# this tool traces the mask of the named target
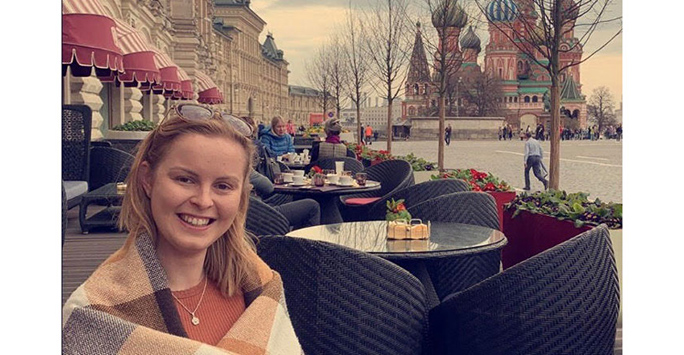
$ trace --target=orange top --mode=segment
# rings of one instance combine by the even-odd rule
[[[367,126],[365,129],[365,135],[368,136],[372,135],[373,131],[371,127],[372,126]]]
[[[224,297],[215,283],[210,280],[208,280],[205,293],[201,303],[194,315],[201,321],[197,326],[191,323],[192,315],[179,304],[178,300],[174,300],[183,326],[187,333],[189,338],[195,340],[212,345],[216,345],[229,330],[245,310],[244,296],[240,291],[231,297]],[[198,285],[186,290],[172,292],[175,297],[179,299],[181,303],[190,310],[194,310],[200,299],[205,283],[204,279]]]

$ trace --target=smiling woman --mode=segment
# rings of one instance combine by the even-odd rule
[[[127,188],[119,220],[121,227],[130,232],[124,246],[109,258],[71,296],[64,307],[63,353],[111,353],[111,349],[126,348],[135,353],[154,346],[161,353],[188,354],[198,352],[219,352],[213,346],[242,354],[247,344],[251,350],[256,346],[266,353],[301,353],[300,346],[288,317],[273,317],[274,314],[286,315],[281,278],[256,255],[253,244],[244,231],[249,195],[248,174],[251,170],[252,143],[217,114],[202,106],[185,104],[171,109],[160,125],[155,128],[141,144],[127,180]]]

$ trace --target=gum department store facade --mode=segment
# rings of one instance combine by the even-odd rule
[[[528,28],[532,28],[539,21],[532,0],[492,0],[486,7],[488,21],[489,41],[485,48],[483,69],[476,61],[481,51],[481,42],[470,26],[467,31],[463,31],[468,21],[468,16],[458,4],[444,11],[436,11],[433,17],[433,25],[446,23],[448,34],[445,44],[439,43],[440,47],[462,58],[461,68],[456,75],[461,78],[465,87],[476,73],[484,73],[489,76],[498,78],[503,96],[498,99],[505,121],[515,129],[530,127],[533,131],[539,121],[550,128],[550,114],[544,110],[544,94],[550,89],[551,83],[548,72],[520,51],[508,38],[514,36],[511,26],[521,32],[523,21],[528,23]],[[430,75],[430,68],[422,40],[420,24],[418,26],[405,88],[406,99],[403,103],[403,118],[418,122],[431,119],[423,116],[426,111],[437,106],[437,94]],[[561,105],[576,117],[580,127],[586,128],[587,122],[586,100],[581,91],[579,64],[568,68],[562,75],[560,87]],[[561,47],[560,64],[562,66],[573,61],[581,61],[582,49],[571,27],[564,30]],[[468,104],[462,97],[459,105],[461,109],[459,118],[449,117],[447,122],[476,121],[476,117],[466,117],[472,114]],[[571,0],[566,0],[566,6],[579,10]],[[538,52],[536,59],[544,63],[548,62]],[[446,20],[442,20],[439,16],[447,16]],[[506,36],[502,31],[508,32]]]
[[[119,72],[118,79],[103,77],[93,70],[79,77],[73,66],[63,65],[63,104],[87,104],[93,111],[92,140],[101,139],[106,136],[109,128],[129,121],[145,119],[159,122],[171,101],[171,97],[212,104],[214,109],[227,112],[237,116],[248,116],[268,124],[274,115],[280,115],[298,124],[308,124],[309,113],[320,110],[318,91],[288,86],[288,65],[282,50],[278,50],[273,35],[268,33],[264,42],[260,44],[259,37],[267,23],[250,8],[250,0],[63,0],[63,63],[96,61],[94,53],[83,54],[65,44],[74,38],[87,36],[83,28],[73,29],[79,24],[66,18],[90,16],[111,18],[115,26],[110,26],[114,43],[122,50],[124,71],[129,77]],[[133,63],[136,55],[142,56],[145,50],[154,52],[154,62],[159,72],[146,72]],[[155,79],[158,90],[151,90],[145,76]],[[82,31],[69,38],[65,33],[70,29],[75,32]],[[134,71],[137,77],[129,78]]]

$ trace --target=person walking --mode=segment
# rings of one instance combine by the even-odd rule
[[[509,124],[507,125],[508,131],[508,139],[511,140],[512,140],[513,130],[511,125]]]
[[[371,126],[372,125],[367,125],[365,129],[365,134],[366,144],[368,145],[372,145],[372,142],[373,130]]]
[[[617,141],[620,141],[622,139],[622,135],[623,131],[622,126],[623,125],[619,124],[616,130],[617,135],[616,136]]]
[[[502,138],[503,137],[505,141],[506,130],[505,126],[500,126],[498,130],[498,136],[499,142]]]
[[[545,191],[548,187],[548,182],[542,172],[543,165],[542,164],[543,150],[539,142],[533,138],[531,132],[525,132],[525,139],[526,141],[524,149],[524,168],[525,186],[523,190],[530,191],[530,185],[529,170],[532,169],[536,178],[543,183]]]
[[[448,124],[448,125],[445,129],[445,137],[444,137],[446,145],[448,146],[450,145],[452,130],[452,128],[450,124]]]

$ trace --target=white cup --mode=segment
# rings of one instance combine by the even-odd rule
[[[295,177],[300,176],[298,177],[303,177],[304,175],[304,170],[291,170]]]
[[[304,177],[302,176],[298,176],[296,175],[292,177],[293,181],[294,184],[298,184],[299,185],[303,184],[304,180]]]
[[[339,179],[339,184],[344,185],[351,185],[353,181],[352,177],[350,176],[340,176]]]
[[[327,176],[329,183],[333,184],[337,184],[338,182],[339,176],[335,174],[328,174]]]
[[[290,172],[284,172],[285,173],[282,173],[284,183],[285,182],[292,182],[294,174]]]
[[[336,161],[335,164],[336,169],[336,173],[339,175],[341,175],[341,174],[344,169],[344,161]]]

